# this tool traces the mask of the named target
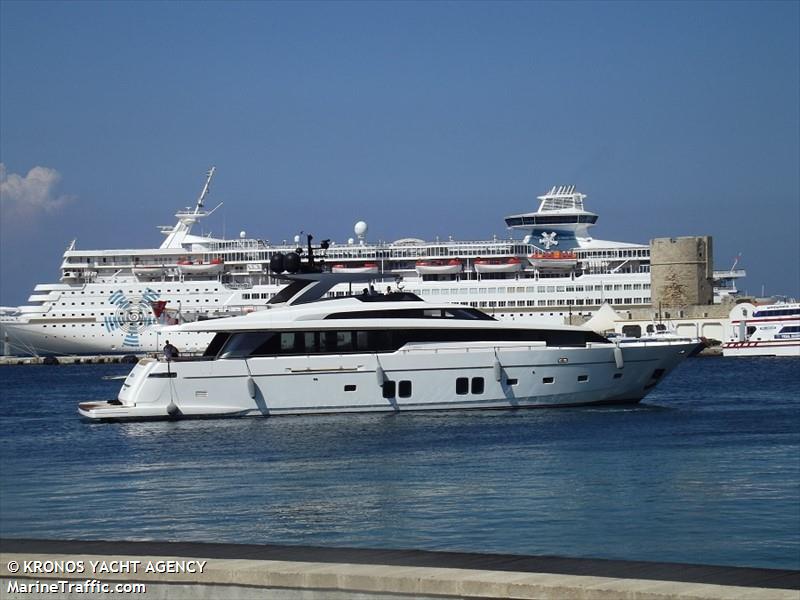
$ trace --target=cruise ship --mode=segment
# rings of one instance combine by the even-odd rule
[[[295,235],[293,244],[272,244],[265,240],[248,238],[243,231],[235,240],[193,234],[193,228],[219,208],[205,209],[215,168],[210,169],[194,206],[176,212],[174,225],[160,227],[164,239],[159,247],[146,249],[83,250],[73,241],[63,254],[60,282],[37,284],[26,305],[0,312],[4,354],[56,355],[110,353],[134,354],[158,350],[165,343],[164,325],[244,314],[263,309],[284,284],[268,267],[272,256],[293,251],[301,238]],[[476,241],[401,239],[391,242],[369,242],[366,222],[356,222],[353,237],[343,242],[329,242],[321,260],[329,272],[374,275],[374,286],[409,292],[430,301],[476,307],[498,319],[561,323],[588,316],[605,303],[619,310],[650,307],[650,245],[600,240],[589,234],[599,215],[585,209],[586,196],[571,186],[556,186],[540,197],[537,210],[505,217],[510,237]],[[169,340],[182,352],[202,352],[209,344],[209,334],[199,330],[170,334]],[[743,270],[715,272],[715,298],[736,293],[735,280],[745,274]],[[331,298],[352,294],[352,285],[340,285],[329,292]]]

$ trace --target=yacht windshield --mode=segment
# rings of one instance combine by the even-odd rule
[[[288,301],[304,288],[308,286],[311,282],[302,280],[303,281],[295,281],[283,288],[272,298],[266,304],[274,304],[283,303]]]

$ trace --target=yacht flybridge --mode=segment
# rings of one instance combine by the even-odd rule
[[[411,292],[377,293],[368,286],[352,296],[325,298],[333,286],[364,281],[364,273],[315,273],[312,251],[298,270],[296,255],[284,263],[295,274],[282,274],[292,282],[271,300],[267,309],[242,316],[189,323],[168,328],[165,334],[203,332],[211,339],[202,357],[173,361],[146,358],[139,361],[127,377],[116,401],[79,403],[79,414],[91,420],[274,415],[481,408],[516,408],[638,402],[696,347],[700,340],[662,340],[617,345],[588,329],[568,326],[529,326],[499,321],[476,308],[445,303],[427,302]],[[273,258],[273,266],[284,271],[283,255]]]
[[[165,237],[160,247],[147,249],[81,250],[74,241],[64,253],[59,283],[37,285],[27,304],[1,317],[2,339],[14,354],[49,354],[136,353],[157,351],[163,343],[163,326],[175,323],[264,310],[284,283],[269,267],[273,255],[290,253],[300,239],[276,244],[248,237],[244,230],[236,240],[193,234],[193,228],[211,216],[219,205],[210,211],[205,208],[215,170],[211,168],[195,205],[176,212],[176,224],[160,228]],[[404,289],[434,303],[451,303],[475,307],[503,321],[563,323],[568,315],[589,316],[606,302],[618,310],[651,306],[649,245],[599,240],[589,235],[598,215],[585,209],[585,197],[572,186],[558,186],[539,197],[538,210],[506,217],[506,225],[513,235],[476,241],[439,240],[429,241],[408,237],[391,242],[368,242],[366,222],[357,222],[354,237],[339,244],[331,242],[325,254],[326,270],[339,274],[359,274],[374,277],[402,278]],[[210,331],[172,333],[172,340],[182,351],[201,352],[208,344]],[[326,293],[333,298],[350,294],[350,283],[339,283]],[[744,271],[719,272],[719,282],[733,283]],[[720,293],[737,293],[732,285]]]

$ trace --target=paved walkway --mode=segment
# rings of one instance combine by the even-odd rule
[[[800,571],[649,562],[424,551],[191,543],[74,541],[0,539],[0,577],[3,581],[3,597],[33,597],[29,594],[6,594],[8,582],[98,579],[104,582],[146,582],[149,592],[139,598],[213,597],[221,594],[229,598],[398,598],[494,598],[612,600],[664,600],[675,598],[686,600],[800,600]],[[8,563],[15,561],[21,567],[32,561],[84,561],[85,571],[79,574],[10,572]],[[139,561],[134,573],[92,572],[89,561]],[[194,564],[194,573],[184,572],[171,573],[145,572],[145,566],[151,561],[172,561],[177,564]],[[198,572],[197,563],[179,562],[204,559],[203,572]]]

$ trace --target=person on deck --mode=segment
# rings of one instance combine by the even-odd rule
[[[178,349],[167,340],[163,349],[164,356],[167,361],[173,360],[179,357],[179,353]]]

